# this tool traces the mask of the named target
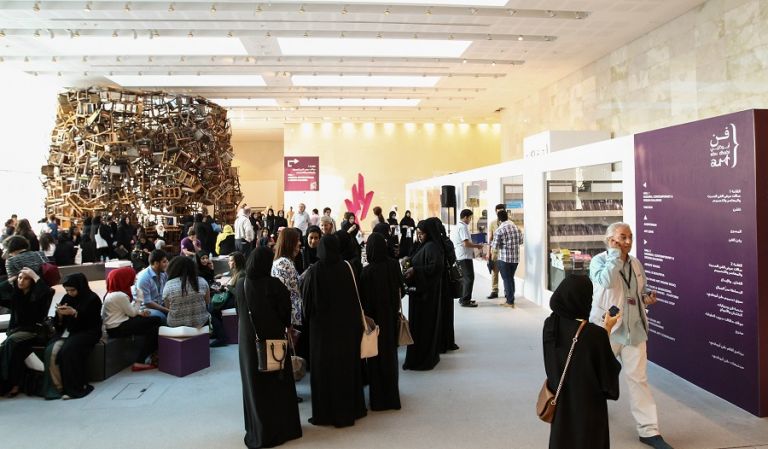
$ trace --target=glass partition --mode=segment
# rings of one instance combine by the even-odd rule
[[[591,257],[605,250],[603,239],[606,229],[611,223],[623,220],[623,193],[621,177],[621,163],[614,163],[547,172],[547,201],[548,247],[550,256],[547,283],[549,290],[554,290],[567,274],[588,274]]]

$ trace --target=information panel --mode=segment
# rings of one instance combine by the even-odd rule
[[[284,157],[284,191],[319,191],[319,157],[293,156],[288,157]]]
[[[635,135],[637,213],[636,246],[638,256],[645,268],[650,289],[656,290],[659,302],[649,308],[649,359],[701,387],[757,415],[761,415],[760,400],[758,339],[757,228],[755,188],[755,133],[753,110]]]

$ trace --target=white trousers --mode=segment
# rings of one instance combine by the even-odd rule
[[[621,363],[628,389],[631,411],[636,422],[639,437],[648,437],[659,435],[657,408],[647,381],[647,362],[646,341],[635,346],[617,344],[612,342],[611,345],[614,353]]]

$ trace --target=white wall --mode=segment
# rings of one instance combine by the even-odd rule
[[[549,257],[547,253],[547,239],[546,172],[572,168],[623,161],[623,181],[624,221],[635,227],[636,219],[634,145],[634,136],[625,137],[585,145],[534,158],[512,161],[407,184],[405,190],[455,184],[458,193],[462,183],[484,179],[488,179],[487,204],[494,205],[500,202],[500,181],[501,177],[523,175],[523,188],[525,233],[522,263],[525,267],[523,279],[518,279],[518,287],[522,286],[522,291],[525,297],[544,307],[548,302],[551,292],[546,289],[546,274],[549,264]]]
[[[57,94],[60,89],[55,79],[44,77],[37,77],[14,71],[0,71],[0,96],[2,103],[0,110],[0,177],[0,190],[2,197],[0,204],[0,220],[4,221],[14,213],[18,214],[19,218],[28,218],[32,224],[44,216],[44,204],[45,192],[41,183],[41,166],[46,163],[49,149],[50,135],[55,122]]]

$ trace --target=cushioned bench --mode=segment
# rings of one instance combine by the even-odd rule
[[[65,266],[58,267],[63,280],[67,275],[75,273],[83,273],[89,281],[104,280],[105,278],[105,263],[91,263],[93,264],[88,264]]]
[[[238,344],[239,340],[239,328],[238,317],[236,308],[232,308],[228,309],[222,310],[222,319],[226,334],[228,344]]]
[[[174,328],[163,326],[159,328],[158,346],[159,370],[166,373],[181,377],[194,373],[210,366],[209,334],[207,326],[199,329],[183,326]]]
[[[89,379],[92,381],[102,381],[116,374],[132,364],[138,355],[143,343],[143,336],[130,336],[132,337],[109,338],[105,341],[101,341],[96,345],[88,360],[88,367]]]
[[[10,320],[11,314],[0,314],[0,331],[5,331],[8,329]]]

